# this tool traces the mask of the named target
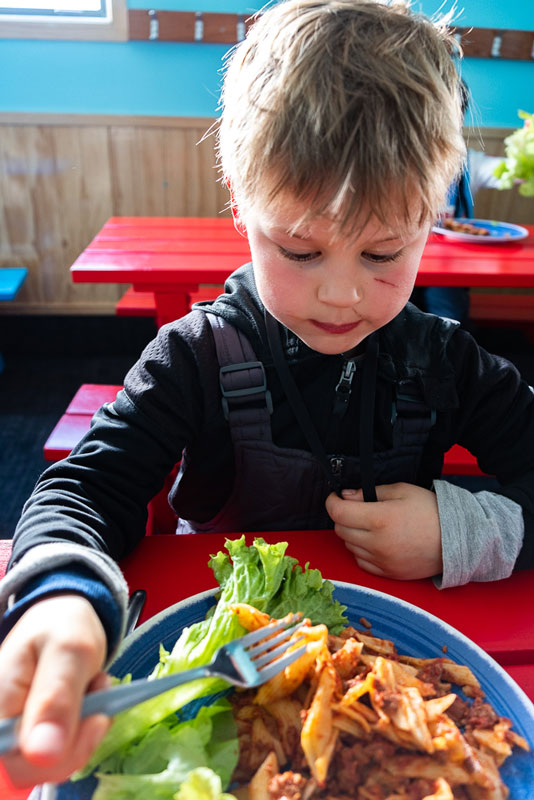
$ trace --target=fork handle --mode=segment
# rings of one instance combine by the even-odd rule
[[[210,672],[205,666],[201,666],[153,680],[140,679],[127,684],[121,684],[105,689],[87,694],[84,698],[81,711],[81,718],[97,713],[103,713],[110,717],[116,714],[183,684],[208,676]]]
[[[86,695],[83,701],[80,714],[82,718],[97,713],[103,713],[111,717],[118,713],[178,686],[207,676],[212,673],[204,666],[200,666],[180,673],[176,673],[151,681],[140,679],[127,684],[120,684],[107,689],[100,690]],[[0,755],[17,747],[18,729],[21,719],[21,715],[0,720]]]

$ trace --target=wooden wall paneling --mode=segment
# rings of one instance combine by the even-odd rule
[[[160,128],[110,126],[110,144],[112,164],[113,202],[113,214],[120,216],[134,216],[141,215],[166,216],[165,182],[164,133]]]
[[[107,126],[81,127],[59,126],[53,129],[58,167],[56,176],[57,190],[57,202],[61,215],[61,239],[56,242],[57,262],[55,286],[55,297],[49,299],[61,304],[77,306],[90,304],[108,306],[115,303],[120,295],[117,287],[94,284],[74,284],[70,279],[69,267],[113,213],[111,170]]]
[[[0,266],[23,266],[29,269],[28,277],[20,291],[19,298],[28,297],[30,282],[34,280],[34,274],[38,261],[38,254],[35,248],[32,219],[28,211],[30,207],[27,176],[28,168],[27,156],[16,134],[17,129],[12,126],[0,127]]]
[[[22,210],[26,215],[26,230],[38,256],[37,261],[30,265],[27,279],[25,283],[26,292],[19,295],[18,302],[23,303],[26,297],[33,303],[40,305],[46,302],[46,287],[50,282],[47,277],[54,262],[54,242],[57,238],[56,226],[55,201],[53,183],[56,167],[54,151],[50,129],[37,126],[15,130],[11,144],[12,152],[18,160],[20,170],[17,190],[20,191],[19,200],[22,204]]]
[[[154,216],[167,216],[167,181],[165,151],[165,131],[160,128],[153,129],[147,128],[142,128],[136,131],[138,166],[138,183],[137,188],[139,195],[136,200],[138,204],[143,210],[140,214]],[[114,176],[115,180],[120,176]]]
[[[169,216],[196,216],[199,210],[197,185],[198,181],[198,154],[190,139],[196,140],[196,129],[178,129],[166,131],[165,142],[165,150],[167,185],[167,207]]]
[[[61,168],[56,158],[54,135],[56,129],[38,126],[37,130],[36,145],[37,154],[36,169],[32,176],[31,195],[35,242],[39,255],[39,267],[37,271],[38,287],[38,302],[43,303],[57,299],[54,295],[54,289],[59,290],[54,279],[56,269],[61,258],[58,252],[61,242],[61,223],[62,211],[58,196],[58,168]]]
[[[210,136],[202,141],[207,128],[200,127],[166,132],[168,180],[168,216],[226,216],[230,213],[226,208],[229,194],[218,184],[218,172],[216,168],[214,146],[215,142],[214,137]]]

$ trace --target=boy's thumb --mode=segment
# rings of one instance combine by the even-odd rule
[[[363,493],[361,489],[355,490],[357,489],[342,489],[341,495],[343,499],[352,500],[363,500]]]

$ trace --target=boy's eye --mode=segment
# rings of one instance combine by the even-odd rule
[[[365,252],[361,254],[365,259],[373,262],[374,263],[389,263],[397,261],[401,256],[403,251],[399,250],[398,252],[391,254],[376,254]]]
[[[279,250],[284,257],[290,260],[298,262],[305,262],[313,260],[319,256],[320,252],[318,251],[306,253],[297,253],[290,251],[283,247],[279,245]]]

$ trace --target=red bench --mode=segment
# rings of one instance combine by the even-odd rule
[[[522,331],[530,341],[534,341],[534,294],[522,293],[492,292],[470,291],[470,319],[482,327],[490,325],[496,327],[512,326]]]
[[[120,299],[116,305],[116,312],[118,316],[141,316],[156,317],[156,304],[154,292],[137,291],[131,286]],[[214,299],[223,292],[223,286],[218,286],[207,285],[200,287],[198,291],[191,294],[191,305],[196,302]]]
[[[113,402],[118,392],[122,389],[122,385],[82,384],[67,407],[66,412],[60,419],[50,434],[44,446],[44,456],[46,461],[54,462],[66,457],[78,442],[89,429],[93,415],[104,403]],[[177,518],[167,502],[168,494],[176,477],[178,464],[166,479],[164,487],[148,504],[147,534],[166,533],[173,533],[176,527]]]

